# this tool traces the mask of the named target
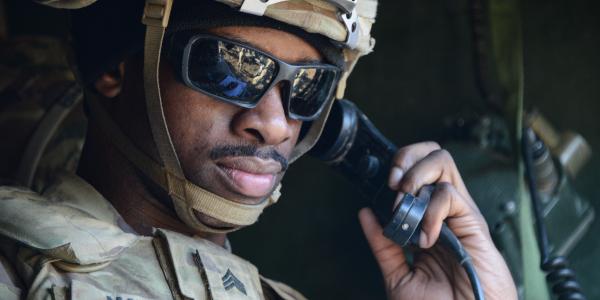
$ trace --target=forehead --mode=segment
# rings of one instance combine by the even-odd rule
[[[226,27],[220,27],[208,30],[209,33],[235,40],[252,46],[290,63],[299,63],[318,62],[322,61],[322,57],[319,51],[312,45],[296,35],[283,31],[271,28],[248,26],[228,26]]]

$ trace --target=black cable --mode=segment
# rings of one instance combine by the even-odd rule
[[[483,288],[474,266],[472,262],[471,258],[460,242],[459,240],[447,226],[444,222],[441,230],[439,239],[442,244],[448,248],[456,257],[466,272],[471,284],[474,295],[476,300],[484,300],[484,295]]]
[[[435,189],[435,185],[425,185],[420,190],[417,197],[409,193],[404,195],[394,210],[391,220],[384,226],[383,235],[390,239],[402,247],[409,245],[413,245],[418,246],[422,228],[421,225],[432,195]],[[450,251],[465,270],[472,287],[474,295],[476,300],[483,300],[484,296],[483,289],[474,267],[471,259],[469,255],[462,245],[460,241],[448,227],[444,222],[443,222],[439,237],[439,241],[443,247]]]
[[[535,221],[536,236],[541,257],[541,269],[547,273],[546,279],[552,286],[552,292],[557,295],[559,300],[585,300],[586,298],[583,294],[580,286],[576,279],[575,272],[568,267],[568,261],[564,256],[551,257],[549,251],[549,243],[540,203],[540,196],[537,187],[535,175],[533,171],[533,144],[537,138],[535,134],[531,128],[523,128],[522,147],[525,170],[526,179],[529,189]]]

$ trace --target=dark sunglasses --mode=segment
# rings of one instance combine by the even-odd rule
[[[289,118],[304,121],[310,121],[316,119],[327,103],[332,100],[332,96],[339,79],[341,71],[338,67],[326,64],[290,64],[250,46],[224,38],[205,34],[192,35],[188,34],[175,34],[165,51],[168,58],[176,70],[184,84],[193,89],[231,104],[246,108],[254,108],[259,102],[267,91],[279,83],[283,82],[281,89],[284,107]]]

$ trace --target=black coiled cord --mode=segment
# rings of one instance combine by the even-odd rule
[[[559,300],[585,300],[586,298],[583,294],[580,286],[576,279],[575,272],[568,267],[568,262],[566,258],[562,256],[556,256],[542,263],[542,268],[547,274],[546,279],[552,286],[552,292],[557,295]]]
[[[568,261],[564,256],[550,257],[547,234],[544,221],[542,215],[542,211],[540,203],[540,198],[537,187],[535,175],[533,171],[533,144],[536,140],[535,134],[531,128],[523,128],[522,147],[526,178],[531,198],[535,220],[535,224],[536,234],[541,256],[541,269],[547,273],[546,278],[547,282],[552,285],[552,292],[557,295],[559,300],[584,300],[586,299],[579,284],[576,279],[575,272],[568,267]]]

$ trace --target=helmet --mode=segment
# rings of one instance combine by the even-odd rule
[[[159,156],[159,162],[153,159],[133,144],[114,122],[98,101],[100,96],[90,91],[86,92],[86,99],[90,115],[111,138],[115,146],[144,174],[168,193],[178,216],[187,225],[196,230],[219,233],[232,231],[254,223],[265,207],[275,203],[280,195],[278,187],[269,198],[256,205],[241,204],[221,197],[190,182],[184,175],[170,136],[164,115],[158,77],[159,66],[163,39],[172,26],[177,27],[178,22],[170,22],[174,0],[144,0],[142,22],[145,26],[145,37],[143,41],[144,61],[144,84],[147,112],[153,137]],[[375,19],[377,0],[186,0],[201,5],[220,5],[232,13],[251,14],[253,18],[264,17],[311,34],[325,38],[340,49],[343,65],[343,73],[339,82],[335,96],[338,100],[343,97],[347,78],[360,57],[372,51],[375,40],[369,34]],[[316,142],[323,128],[333,102],[329,103],[318,118],[310,124],[305,134],[293,149],[290,160],[292,162],[308,151]],[[83,8],[92,5],[96,0],[38,0],[38,2],[59,8]],[[235,228],[214,228],[199,221],[194,214],[194,210],[198,211],[223,222],[235,225]],[[88,21],[98,23],[100,27],[111,25],[101,19]],[[112,1],[119,5],[128,6],[135,1]],[[120,9],[112,9],[110,16],[122,13]],[[131,43],[131,39],[123,39],[123,43]],[[104,19],[110,14],[100,14]],[[133,22],[129,16],[129,22]]]

